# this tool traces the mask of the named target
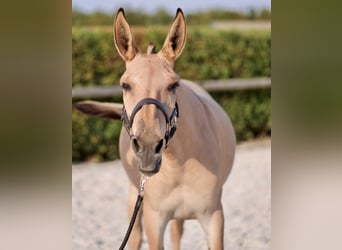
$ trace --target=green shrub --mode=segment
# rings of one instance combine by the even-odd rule
[[[72,153],[73,161],[78,161],[93,160],[95,161],[112,160],[119,158],[118,149],[118,140],[121,126],[121,122],[115,121],[105,120],[93,117],[89,117],[74,111],[72,114]]]
[[[246,32],[248,33],[239,32],[211,30],[206,28],[195,28],[188,31],[187,43],[181,57],[175,62],[175,71],[183,78],[198,81],[209,79],[240,78],[244,78],[262,76],[270,76],[271,72],[270,52],[271,42],[271,37],[269,32]],[[81,29],[77,29],[73,32],[72,43],[72,56],[73,60],[72,64],[73,68],[72,76],[73,86],[109,85],[118,84],[120,77],[124,71],[124,63],[119,56],[115,49],[112,32],[106,29],[93,32]],[[137,43],[141,51],[145,51],[149,42],[153,41],[156,45],[157,49],[160,50],[167,33],[167,27],[154,27],[149,29],[137,29],[133,32]]]
[[[241,91],[230,93],[226,93],[212,94],[215,100],[220,104],[230,117],[232,121],[238,142],[239,141],[262,137],[271,135],[271,89],[262,89],[260,90]]]
[[[239,78],[266,76],[270,76],[271,72],[270,52],[271,42],[269,32],[255,33],[251,32],[245,33],[213,30],[196,28],[188,31],[187,43],[182,55],[175,64],[175,70],[183,78],[195,81],[202,81],[208,79]],[[124,71],[124,64],[115,49],[111,31],[101,29],[91,32],[81,29],[76,29],[73,33],[72,41],[73,51],[73,86],[115,85],[119,83],[119,79]],[[271,127],[270,111],[271,107],[271,89],[242,91],[230,93],[218,93],[212,94],[230,116],[234,126],[238,141],[270,135]],[[118,158],[118,141],[121,125],[121,121],[112,121],[89,117],[73,110],[72,119],[72,133],[73,161],[95,160],[99,161],[106,160],[113,160]],[[167,31],[166,27],[154,27],[150,29],[132,29],[140,50],[145,51],[149,42],[153,41],[159,50],[163,44]],[[121,98],[101,100],[106,101],[122,102]]]

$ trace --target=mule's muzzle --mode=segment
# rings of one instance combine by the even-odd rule
[[[137,137],[133,136],[131,139],[131,147],[135,155],[137,167],[138,167],[139,171],[148,176],[150,176],[159,172],[161,166],[162,158],[162,151],[165,141],[164,139],[157,140],[157,142],[153,143],[142,143]]]
[[[139,171],[145,175],[150,177],[151,176],[159,172],[161,167],[162,160],[161,156],[157,157],[156,157],[154,161],[150,164],[148,166],[144,166],[142,161],[140,160],[142,159],[138,159],[138,163]]]

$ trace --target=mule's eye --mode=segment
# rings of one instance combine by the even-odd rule
[[[177,82],[174,83],[169,85],[168,88],[169,91],[174,91],[179,85],[179,83]]]
[[[127,91],[131,90],[131,86],[127,83],[123,83],[121,87],[122,87],[122,89]]]

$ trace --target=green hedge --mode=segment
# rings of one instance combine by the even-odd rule
[[[271,72],[270,52],[271,42],[270,32],[236,32],[196,28],[188,31],[187,42],[184,50],[181,56],[175,63],[175,70],[182,78],[196,80],[234,78],[244,78],[260,76],[270,76]],[[90,32],[86,29],[74,29],[72,38],[73,68],[73,86],[109,85],[118,84],[120,77],[124,71],[124,63],[116,51],[113,41],[113,37],[111,29],[101,29]],[[141,51],[145,51],[149,42],[153,41],[156,45],[159,51],[165,39],[167,31],[166,27],[155,27],[150,29],[136,29],[134,33],[136,41]]]
[[[242,78],[265,76],[270,76],[271,72],[270,50],[271,46],[271,39],[270,32],[241,32],[221,31],[197,28],[188,30],[187,43],[182,55],[175,64],[176,72],[183,78],[198,81],[209,79]],[[111,31],[106,29],[99,29],[91,32],[86,29],[74,29],[72,38],[73,54],[73,86],[114,85],[119,83],[119,79],[124,71],[124,64],[117,53],[113,44],[113,37]],[[242,91],[230,93],[216,93],[212,95],[229,114],[232,120],[238,140],[246,140],[271,134],[271,128],[270,110],[271,106],[271,89]],[[73,161],[96,160],[112,160],[118,158],[118,139],[121,121],[108,121],[83,115],[73,110],[72,119],[72,125]],[[150,29],[132,29],[140,50],[145,51],[149,42],[153,41],[159,50],[164,41],[167,31],[166,27],[154,27]],[[121,98],[102,100],[100,101],[109,101],[122,102]]]

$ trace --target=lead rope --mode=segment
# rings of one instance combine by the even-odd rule
[[[119,250],[123,250],[126,245],[128,240],[134,224],[136,219],[137,214],[141,206],[143,200],[144,192],[144,185],[146,181],[146,178],[143,174],[141,179],[139,193],[137,199],[132,217],[130,221],[130,223],[125,236],[123,240],[119,249]]]

